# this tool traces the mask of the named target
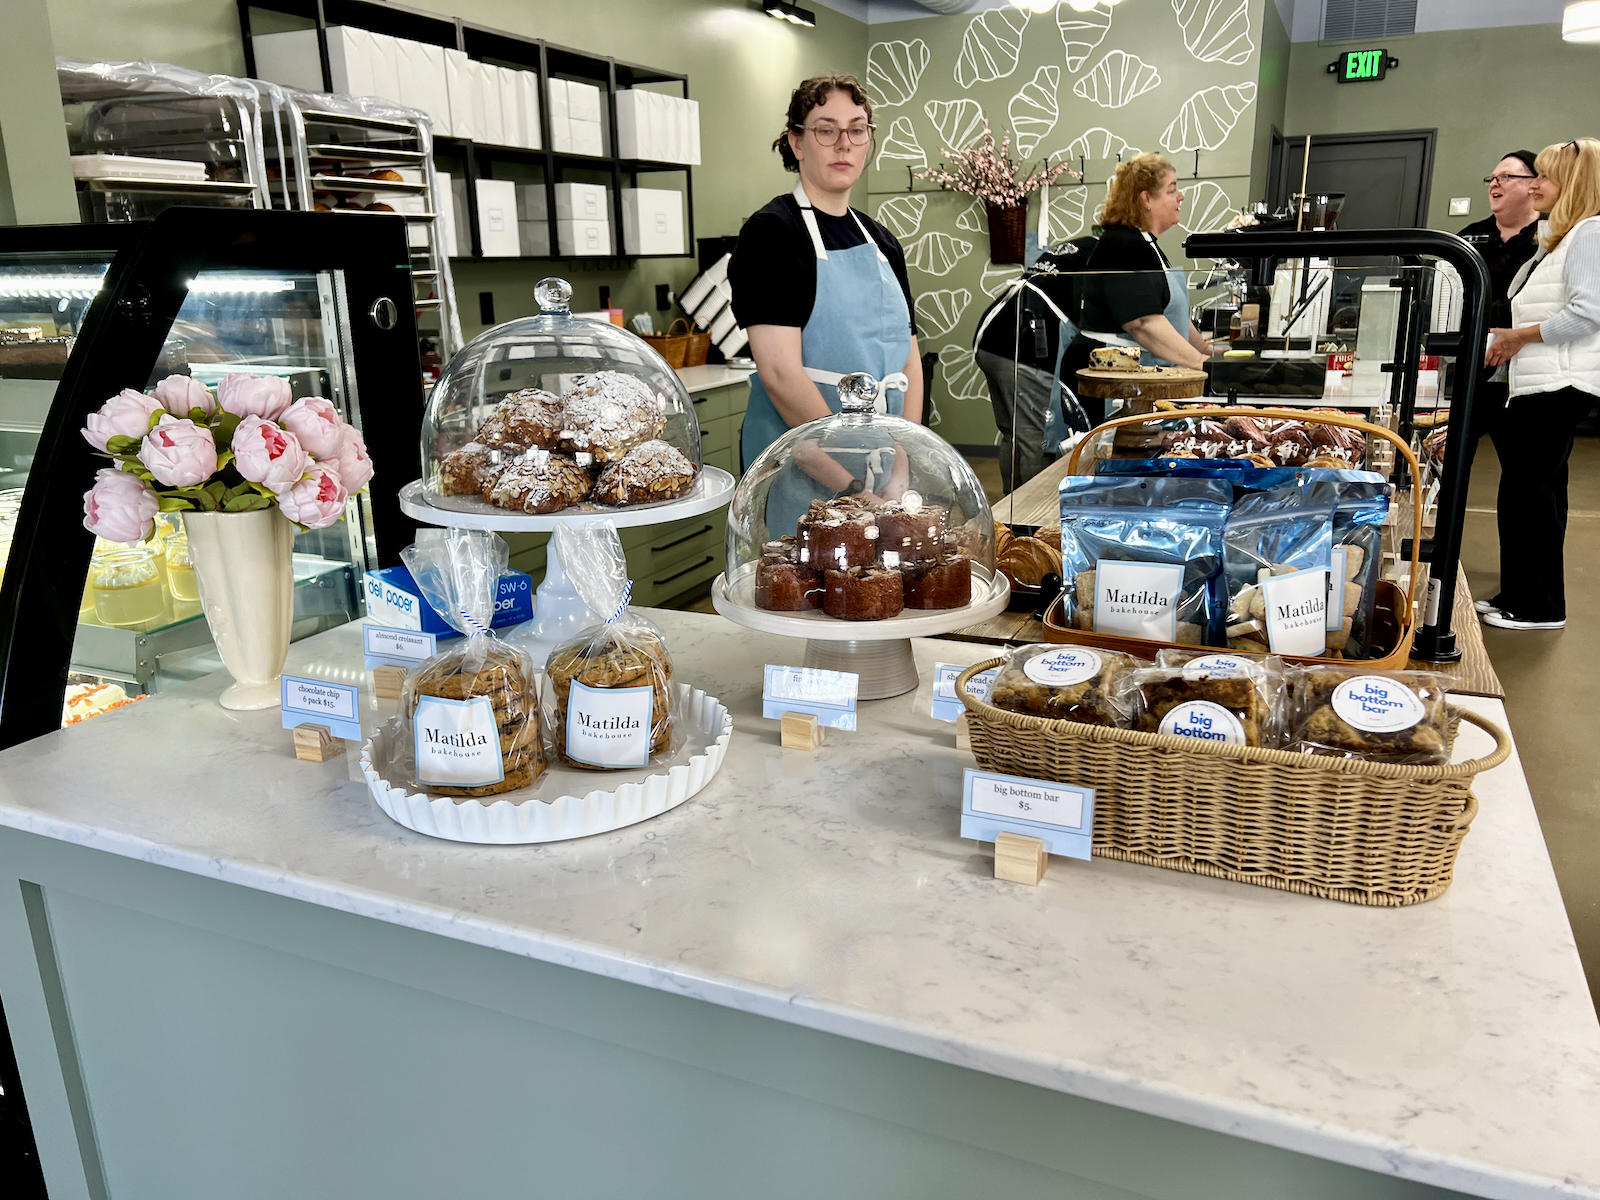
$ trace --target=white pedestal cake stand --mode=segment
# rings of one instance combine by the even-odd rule
[[[858,698],[864,700],[888,698],[914,690],[919,680],[909,639],[937,635],[982,622],[1006,610],[1011,588],[1004,574],[973,564],[973,599],[963,608],[936,610],[906,610],[892,619],[877,621],[846,621],[827,616],[819,610],[802,613],[768,611],[754,606],[754,565],[745,567],[734,580],[720,574],[712,587],[713,605],[722,616],[756,631],[808,639],[803,666],[858,674],[860,680]]]
[[[430,497],[421,479],[410,482],[400,490],[401,510],[417,521],[437,526],[485,529],[501,532],[539,533],[552,531],[562,525],[587,525],[609,520],[619,528],[664,524],[714,511],[730,503],[736,485],[732,475],[718,467],[703,466],[691,492],[682,498],[656,504],[615,508],[585,505],[546,515],[531,515],[493,506],[474,496]],[[545,577],[537,591],[534,619],[517,630],[513,640],[530,652],[541,669],[551,650],[609,614],[593,615],[571,584],[554,541],[548,550]]]

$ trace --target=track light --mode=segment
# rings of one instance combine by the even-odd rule
[[[1584,2],[1568,4],[1564,10],[1562,33],[1563,40],[1576,43],[1591,43],[1600,41],[1600,3],[1595,0],[1584,0]]]
[[[804,27],[814,27],[816,23],[815,12],[781,0],[763,0],[763,10],[767,15]]]

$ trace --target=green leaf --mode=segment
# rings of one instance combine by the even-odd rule
[[[197,425],[206,425],[208,422],[208,415],[204,409],[197,407],[189,409],[188,418]]]
[[[219,409],[216,418],[216,422],[213,428],[214,439],[219,446],[230,445],[241,419],[239,416]]]
[[[108,439],[106,450],[110,455],[127,455],[136,453],[142,447],[142,439],[123,435],[115,435]]]
[[[162,418],[168,415],[165,408],[158,408],[150,414],[147,429],[152,430],[158,425]]]
[[[202,486],[202,491],[210,496],[219,505],[224,500],[227,488],[221,480],[214,480]]]
[[[235,457],[234,452],[230,449],[224,449],[219,452],[218,457],[218,470],[220,471],[234,461]]]
[[[203,511],[214,512],[220,510],[220,505],[218,501],[209,491],[202,489],[198,494],[197,498]]]
[[[174,496],[161,496],[159,503],[161,512],[176,512],[193,510],[194,505],[186,499]]]
[[[153,480],[153,473],[141,463],[136,460],[125,460],[122,469],[128,473],[147,481]]]
[[[230,513],[237,513],[251,510],[256,504],[259,498],[253,496],[247,497],[241,496],[226,500],[222,506],[222,511]]]
[[[226,499],[231,500],[247,494],[254,495],[254,488],[247,482],[228,488],[225,494]]]
[[[276,494],[272,489],[263,483],[254,482],[249,485],[256,490],[261,496],[270,500],[275,498]]]

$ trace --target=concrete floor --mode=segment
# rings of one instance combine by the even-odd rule
[[[1485,643],[1505,690],[1509,718],[1596,1005],[1600,1009],[1600,775],[1594,755],[1600,739],[1600,527],[1600,438],[1580,437],[1570,466],[1569,523],[1565,554],[1568,624],[1564,630],[1513,632],[1484,626]],[[1461,556],[1474,597],[1487,598],[1497,592],[1499,576],[1495,504],[1500,472],[1489,440],[1483,439],[1474,468]]]

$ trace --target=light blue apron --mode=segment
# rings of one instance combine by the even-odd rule
[[[902,290],[890,263],[857,215],[851,212],[866,241],[858,247],[829,251],[824,247],[810,201],[797,183],[794,193],[816,254],[816,291],[812,312],[802,331],[802,362],[833,414],[841,411],[836,385],[843,374],[865,371],[880,379],[904,370],[910,352],[910,315]],[[836,493],[790,465],[774,483],[768,499],[768,526],[774,536],[791,532],[812,499],[833,497]],[[751,392],[741,437],[741,464],[746,470],[766,447],[790,430],[757,374],[751,377]],[[869,459],[888,442],[886,436],[854,453],[830,440],[829,453],[858,479],[865,479]],[[898,417],[903,411],[903,394],[889,393],[886,411]]]
[[[1163,313],[1180,337],[1187,341],[1191,323],[1190,306],[1185,272],[1179,268],[1169,268],[1164,271],[1169,287],[1169,302]],[[1173,364],[1140,347],[1122,332],[1108,332],[1084,331],[1084,337],[1106,344],[1140,349],[1140,364],[1146,366],[1169,366]],[[1147,232],[1144,237],[1154,246],[1155,240]]]

